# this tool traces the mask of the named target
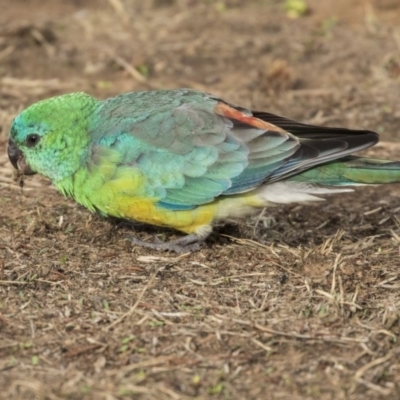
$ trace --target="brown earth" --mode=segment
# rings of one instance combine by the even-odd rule
[[[400,158],[400,3],[396,0],[307,0],[310,12],[292,20],[280,0],[224,1],[166,0],[69,0],[1,0],[0,15],[0,124],[1,128],[0,323],[0,398],[11,399],[395,399],[400,398],[399,299],[400,185],[359,189],[353,194],[343,194],[313,206],[294,205],[269,209],[261,217],[220,227],[200,252],[179,256],[132,247],[128,239],[131,234],[150,241],[154,233],[165,234],[164,230],[144,230],[99,217],[57,194],[44,178],[27,178],[22,192],[14,178],[4,150],[10,122],[17,112],[38,99],[71,91],[86,91],[102,98],[126,91],[160,88],[190,87],[214,93],[243,106],[274,112],[309,123],[371,129],[381,133],[383,142],[367,153],[382,157]]]

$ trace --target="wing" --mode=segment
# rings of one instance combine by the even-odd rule
[[[253,116],[275,125],[278,127],[291,133],[298,139],[300,146],[295,154],[287,161],[283,167],[278,169],[269,177],[268,181],[276,181],[291,176],[318,165],[334,160],[375,145],[379,140],[379,135],[373,131],[330,127],[323,127],[300,123],[271,113],[254,111]]]
[[[253,113],[248,110],[233,106],[205,93],[188,90],[156,91],[133,93],[107,100],[99,109],[90,130],[96,147],[114,150],[120,156],[115,159],[120,168],[130,168],[144,176],[143,193],[157,198],[160,206],[175,210],[189,209],[212,201],[220,195],[230,195],[249,191],[265,182],[272,182],[297,173],[320,163],[332,160],[360,149],[368,147],[376,142],[376,135],[370,132],[311,127],[265,113]],[[95,158],[101,151],[93,152]]]

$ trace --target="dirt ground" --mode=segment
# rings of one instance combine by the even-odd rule
[[[357,189],[356,193],[333,196],[316,206],[294,205],[271,208],[257,218],[220,226],[200,252],[179,256],[132,247],[128,239],[133,235],[150,241],[155,233],[172,237],[174,232],[144,229],[100,218],[59,195],[43,177],[26,178],[23,192],[15,181],[5,153],[9,124],[18,111],[37,100],[64,92],[85,91],[102,98],[128,91],[161,88],[191,87],[211,92],[240,105],[273,112],[309,123],[373,129],[382,135],[382,142],[367,154],[400,159],[400,3],[396,0],[307,0],[308,12],[292,19],[282,0],[229,0],[213,1],[177,0],[12,0],[0,0],[0,173],[0,398],[7,399],[352,399],[400,399],[400,296],[400,185]]]

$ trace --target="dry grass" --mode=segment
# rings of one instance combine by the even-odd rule
[[[22,192],[4,153],[0,158],[1,219],[0,239],[0,399],[169,399],[210,398],[245,399],[391,399],[400,397],[399,311],[400,255],[399,187],[364,188],[315,206],[272,207],[257,218],[219,227],[205,248],[197,253],[178,256],[131,247],[128,238],[133,234],[149,239],[155,233],[175,234],[129,226],[95,216],[57,194],[44,178],[26,178]],[[309,1],[311,15],[289,21],[278,1],[224,2],[161,1],[145,2],[130,0],[73,2],[33,1],[8,3],[0,17],[0,106],[1,145],[4,150],[7,130],[14,114],[37,99],[68,91],[85,90],[102,97],[129,90],[187,86],[214,92],[238,103],[320,124],[365,127],[381,132],[384,142],[368,154],[399,159],[398,129],[400,120],[398,60],[399,56],[398,5],[387,1],[350,1]]]

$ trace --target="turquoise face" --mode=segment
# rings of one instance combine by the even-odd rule
[[[8,146],[8,155],[12,165],[26,175],[34,174],[36,171],[31,167],[30,162],[27,162],[27,158],[34,160],[41,151],[42,144],[40,143],[43,136],[45,136],[48,130],[44,126],[44,124],[27,123],[22,115],[20,115],[14,119],[10,132],[10,136]]]
[[[10,136],[15,142],[19,146],[30,148],[34,148],[38,141],[39,142],[41,137],[45,135],[49,131],[49,127],[43,122],[37,122],[29,121],[25,114],[21,114],[14,119],[14,120],[10,130]]]
[[[38,172],[53,179],[52,172],[59,168],[63,168],[60,161],[63,157],[60,158],[61,152],[66,146],[64,140],[51,140],[54,132],[49,122],[39,121],[35,121],[35,116],[30,115],[30,110],[29,108],[14,119],[10,132],[8,154],[13,166],[19,170],[24,174],[32,174]]]

